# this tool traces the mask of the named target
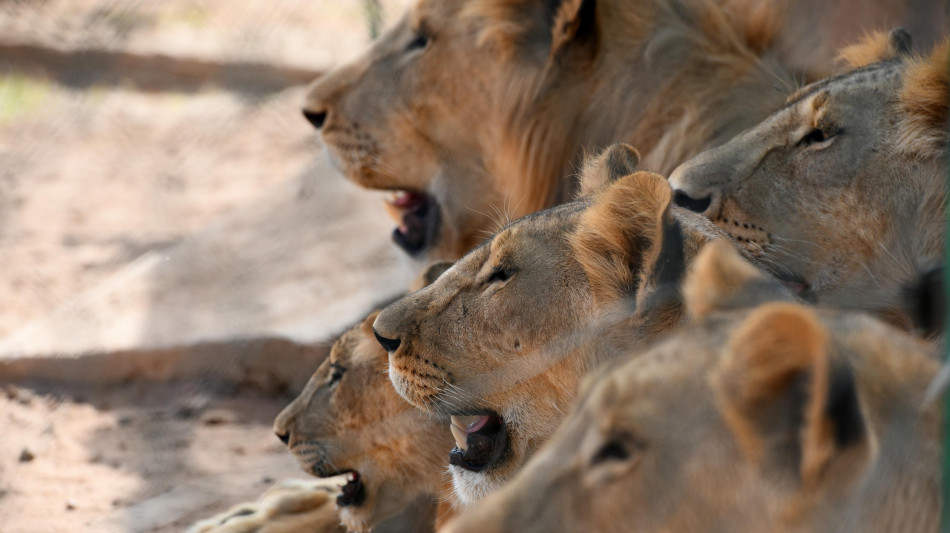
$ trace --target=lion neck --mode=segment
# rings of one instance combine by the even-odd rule
[[[503,118],[494,136],[496,158],[488,163],[488,172],[515,188],[511,193],[520,200],[520,216],[569,199],[576,188],[576,179],[572,179],[586,154],[616,141],[627,141],[641,151],[643,168],[666,175],[685,159],[723,142],[764,118],[782,104],[795,85],[789,73],[747,45],[741,21],[728,17],[719,7],[703,0],[686,1],[671,9],[668,2],[639,0],[637,9],[630,9],[630,0],[609,0],[598,3],[598,25],[602,33],[595,55],[585,52],[549,60],[543,69],[511,60],[512,78],[520,81],[503,88],[495,101],[504,102]]]

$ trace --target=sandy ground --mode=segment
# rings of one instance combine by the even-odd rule
[[[81,388],[8,386],[0,391],[0,423],[4,429],[0,445],[0,527],[4,532],[178,531],[239,501],[253,500],[278,478],[306,477],[270,430],[273,418],[290,398],[267,396],[247,390],[226,390],[196,383],[181,383],[173,385],[147,386],[132,384],[94,390]]]
[[[263,251],[280,259],[285,277],[308,281],[310,285],[285,285],[267,293],[285,325],[277,331],[299,331],[304,320],[294,296],[336,285],[342,290],[359,281],[352,274],[340,283],[331,278],[339,272],[359,272],[360,262],[386,266],[377,247],[361,253],[338,253],[359,237],[361,208],[379,199],[365,200],[319,163],[320,147],[312,128],[298,115],[303,87],[254,98],[212,89],[191,93],[144,93],[125,86],[88,84],[80,90],[0,68],[0,339],[47,319],[81,295],[94,291],[144,258],[178,250],[185,259],[162,279],[187,279],[189,265],[199,265],[212,231],[240,230],[231,242],[250,242],[254,225],[276,233],[267,216],[286,198],[300,198],[298,213],[322,202],[335,208],[314,219],[326,247],[310,254],[306,265],[286,262],[286,249]],[[256,499],[275,479],[304,476],[269,427],[290,396],[200,381],[159,384],[133,383],[94,387],[65,384],[0,384],[0,532],[176,531],[241,501]],[[62,47],[101,47],[227,59],[250,59],[320,67],[359,52],[369,39],[354,0],[244,2],[175,0],[161,3],[48,0],[0,3],[0,36]],[[210,286],[218,277],[247,286],[247,272],[266,274],[267,264],[242,263],[240,273],[229,272],[226,259],[200,271]],[[161,296],[182,301],[176,310],[215,291],[190,290]],[[365,301],[348,306],[327,308],[341,319]],[[405,1],[384,2],[389,22]],[[281,243],[297,242],[285,233],[309,229],[293,227],[276,236]],[[256,315],[241,316],[252,333]],[[210,303],[207,309],[235,305],[227,301]],[[55,341],[69,345],[69,336]]]

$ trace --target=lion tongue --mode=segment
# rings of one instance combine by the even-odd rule
[[[480,416],[451,416],[450,429],[456,442],[456,446],[464,452],[467,448],[467,442],[468,434],[476,432],[484,427],[490,418],[488,415],[482,415]]]

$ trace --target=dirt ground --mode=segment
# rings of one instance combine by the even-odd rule
[[[277,479],[305,476],[270,429],[274,417],[290,398],[192,383],[156,386],[130,384],[95,390],[81,388],[8,386],[0,391],[0,423],[4,429],[0,444],[0,530],[6,532],[181,531],[192,523],[243,501],[254,499]]]
[[[52,315],[79,296],[94,290],[147,254],[183,248],[195,258],[204,240],[192,238],[238,220],[266,200],[276,205],[275,195],[320,194],[320,180],[332,180],[334,192],[341,179],[313,162],[322,158],[316,135],[299,113],[304,87],[255,96],[208,87],[194,92],[145,92],[120,84],[65,84],[0,67],[0,333],[0,340]],[[270,429],[274,417],[293,395],[204,381],[168,383],[127,383],[105,386],[81,386],[66,382],[0,384],[0,532],[176,531],[240,502],[257,498],[274,480],[305,476]],[[323,68],[359,52],[369,40],[360,11],[352,0],[246,2],[177,0],[163,3],[45,0],[42,2],[0,2],[0,41],[18,41],[62,48],[94,48],[228,60],[251,60]],[[345,249],[361,227],[336,211],[358,217],[365,200],[337,207],[323,232]],[[339,261],[339,254],[322,253],[299,273],[312,281],[330,271],[323,266]],[[292,300],[301,289],[287,286],[279,303],[291,325],[305,320]],[[385,21],[392,22],[406,0],[383,1]],[[375,252],[364,254],[362,261],[381,261]],[[316,167],[323,175],[306,177]],[[337,269],[359,270],[345,263]]]

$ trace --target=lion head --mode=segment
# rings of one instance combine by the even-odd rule
[[[331,161],[343,174],[363,187],[393,191],[387,207],[397,223],[393,240],[412,255],[455,260],[505,222],[567,200],[576,192],[575,172],[587,152],[621,140],[641,148],[646,168],[666,174],[688,157],[723,142],[777,108],[793,86],[793,78],[761,53],[769,44],[771,32],[767,9],[737,7],[725,9],[720,2],[651,0],[418,0],[408,13],[363,56],[324,75],[310,87],[304,108],[305,117],[318,128]]]
[[[388,356],[375,340],[371,329],[378,312],[374,313],[345,333],[333,346],[327,360],[317,369],[300,395],[280,413],[274,424],[275,433],[286,443],[304,471],[320,477],[346,474],[349,480],[336,501],[343,522],[350,531],[367,531],[421,498],[439,495],[444,488],[445,448],[451,446],[452,438],[444,422],[409,405],[395,392],[387,377]]]
[[[695,320],[646,350],[629,354],[620,365],[594,374],[563,426],[508,485],[448,525],[451,533],[518,531],[632,531],[936,531],[940,515],[941,402],[922,408],[924,392],[937,370],[934,347],[860,313],[809,308],[788,300],[781,287],[743,261],[729,243],[714,244],[698,258],[685,286],[686,302]]]
[[[431,285],[388,306],[373,324],[378,338],[390,355],[389,375],[397,391],[413,405],[431,412],[450,416],[457,446],[448,454],[456,493],[463,503],[473,503],[504,483],[556,428],[584,373],[609,353],[580,352],[576,347],[616,334],[633,343],[646,341],[673,327],[682,315],[677,286],[686,264],[706,240],[724,235],[699,215],[671,206],[671,190],[663,177],[645,172],[634,172],[637,159],[634,150],[618,144],[588,166],[584,183],[594,188],[605,176],[613,181],[581,199],[517,220],[457,262]]]
[[[946,168],[948,91],[950,87],[946,42],[927,59],[908,57],[909,36],[898,29],[889,36],[873,36],[866,44],[847,50],[845,56],[859,62],[887,58],[838,76],[802,88],[774,115],[724,145],[699,155],[682,165],[669,177],[679,204],[703,213],[735,238],[747,252],[761,258],[771,272],[821,303],[861,309],[898,308],[902,286],[942,261],[945,214],[944,176]]]

